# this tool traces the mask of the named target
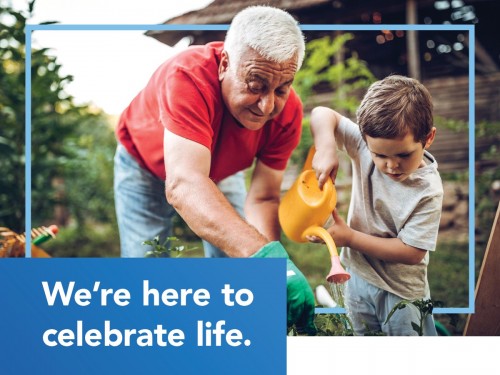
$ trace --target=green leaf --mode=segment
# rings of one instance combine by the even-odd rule
[[[408,304],[412,303],[411,301],[407,300],[403,300],[399,302],[398,302],[391,310],[384,323],[385,324],[387,324],[390,319],[397,310],[405,308]]]
[[[417,323],[413,322],[411,322],[412,327],[414,331],[418,333],[420,335],[421,335],[421,331],[420,327]]]

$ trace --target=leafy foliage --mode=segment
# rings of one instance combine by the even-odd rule
[[[479,271],[482,260],[484,254],[485,246],[488,240],[500,199],[500,189],[498,186],[500,183],[500,154],[498,144],[500,129],[500,122],[483,120],[476,123],[474,127],[476,143],[478,139],[485,139],[489,141],[489,147],[483,148],[476,148],[476,153],[475,158],[476,166],[481,166],[480,170],[476,169],[475,180],[475,214],[476,246],[476,271]],[[437,116],[435,119],[437,126],[442,126],[455,131],[467,132],[469,124],[465,121],[446,119]],[[443,177],[449,180],[468,181],[468,172],[464,173],[454,173]],[[476,272],[476,279],[480,273]]]
[[[144,245],[151,246],[151,250],[146,253],[145,257],[179,257],[187,251],[195,250],[197,247],[187,247],[183,245],[175,246],[171,246],[172,242],[176,242],[180,240],[175,237],[167,237],[163,243],[160,243],[158,235],[152,240],[148,240],[141,243]]]
[[[318,331],[317,336],[354,336],[352,324],[350,320],[346,314],[315,314],[315,323]]]
[[[442,303],[438,301],[434,301],[430,299],[421,300],[415,300],[411,301],[407,300],[403,300],[398,303],[393,307],[388,315],[384,324],[387,324],[391,318],[397,310],[401,310],[409,305],[413,305],[418,309],[420,317],[418,322],[411,322],[412,327],[414,331],[418,333],[419,336],[423,336],[423,323],[427,316],[431,315],[434,307],[442,306]]]
[[[103,257],[108,258],[120,256],[120,246],[116,232],[117,232],[116,223],[112,223],[115,225],[99,225],[98,227],[87,225],[83,227],[69,226],[64,228],[58,234],[56,239],[43,244],[45,250],[53,257],[61,257],[68,258],[75,257],[82,258],[84,257],[99,258]]]
[[[349,33],[345,33],[340,35],[333,39],[330,37],[325,37],[307,42],[306,55],[303,65],[296,75],[294,83],[294,87],[305,102],[322,84],[332,91],[332,107],[340,111],[346,111],[352,114],[355,112],[359,104],[359,95],[356,95],[357,91],[367,88],[371,83],[375,81],[375,77],[368,68],[365,62],[359,59],[356,52],[347,53],[346,47],[346,43],[354,38],[353,34]],[[347,57],[340,59],[335,57],[341,55]]]
[[[346,44],[354,38],[353,34],[345,33],[334,38],[326,37],[309,41],[306,47],[306,55],[302,66],[295,76],[294,88],[306,105],[312,105],[312,95],[323,91],[331,92],[331,107],[347,116],[352,116],[359,105],[363,92],[376,79],[367,66],[366,62],[359,59],[357,53],[347,49]],[[292,155],[292,162],[299,165],[305,160],[308,151],[313,142],[310,129],[309,116],[304,116],[301,140],[299,145]],[[341,54],[344,58],[338,58]]]
[[[24,125],[25,119],[24,100],[25,92],[23,83],[25,71],[24,61],[25,55],[23,42],[25,19],[22,14],[15,13],[9,7],[0,7],[0,16],[2,20],[0,24],[0,38],[1,44],[0,55],[0,167],[2,174],[0,181],[0,224],[19,232],[23,226],[25,196],[24,191],[25,172],[24,167]]]
[[[31,146],[31,169],[32,173],[31,200],[33,225],[53,223],[56,207],[63,208],[80,227],[89,223],[114,221],[114,209],[112,191],[112,167],[114,151],[116,146],[113,129],[108,125],[108,119],[104,113],[87,105],[79,106],[75,105],[71,96],[65,91],[73,76],[61,74],[61,67],[56,58],[50,55],[48,49],[32,49],[31,54]],[[0,223],[17,231],[22,231],[24,227],[25,155],[25,39],[24,30],[26,21],[33,9],[34,1],[29,1],[27,11],[15,11],[8,7],[0,7],[0,15],[3,21],[0,27],[0,37],[2,44],[0,51],[0,148],[0,167],[4,175],[0,181]]]
[[[485,169],[475,176],[475,186],[476,190],[475,194],[476,206],[475,210],[476,218],[476,227],[483,230],[479,239],[486,242],[489,236],[494,220],[500,197],[498,188],[494,190],[494,184],[498,184],[500,180],[500,155],[498,142],[500,131],[500,122],[492,122],[480,121],[476,126],[476,137],[484,137],[491,140],[496,139],[497,142],[492,142],[489,148],[483,151],[480,155],[476,155],[476,159],[488,163],[491,167]]]
[[[467,268],[463,265],[468,265],[469,253],[469,246],[468,242],[442,241],[438,243],[435,254],[431,254],[431,260],[428,267],[429,283],[433,298],[444,302],[446,307],[464,307],[468,305],[469,288],[468,277],[469,273]]]

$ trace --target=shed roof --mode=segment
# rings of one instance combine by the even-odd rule
[[[407,23],[407,3],[414,1],[418,6],[417,23],[427,23],[439,25],[453,21],[456,25],[475,23],[476,71],[482,75],[500,71],[500,45],[497,40],[497,25],[491,15],[500,13],[500,0],[467,0],[463,2],[456,2],[428,0],[321,0],[215,0],[204,8],[186,13],[167,20],[162,24],[171,25],[179,24],[190,25],[228,24],[239,11],[251,5],[269,5],[286,10],[302,24],[342,24],[371,25],[378,23],[386,25]],[[468,74],[468,36],[458,31],[420,31],[418,40],[422,79],[447,75],[454,76]],[[405,33],[390,34],[391,39],[387,39],[384,30],[353,32],[356,38],[349,42],[349,49],[356,52],[362,60],[366,61],[377,77],[382,77],[392,73],[408,74],[408,51]],[[204,44],[211,41],[224,39],[226,31],[186,30],[151,30],[145,34],[172,47],[187,36],[190,40],[190,44]],[[308,31],[304,33],[307,41],[327,35],[333,36],[336,31]],[[438,7],[437,3],[449,5],[445,10]],[[465,18],[469,13],[474,16],[475,20]],[[444,53],[437,47],[449,48]],[[465,39],[457,44],[457,38]],[[455,51],[455,43],[459,49]]]
[[[235,0],[215,0],[204,8],[199,10],[192,11],[167,20],[162,24],[229,24],[233,18],[238,12],[246,7],[254,5],[267,5],[286,10],[296,18],[298,18],[294,12],[307,8],[313,8],[317,6],[332,3],[332,0]],[[145,33],[150,36],[168,45],[173,46],[184,37],[188,35],[186,31],[171,31],[153,30]],[[203,31],[196,32],[195,30],[188,33],[195,38],[200,35],[207,32]]]

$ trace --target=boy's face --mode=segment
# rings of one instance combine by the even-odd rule
[[[401,182],[408,178],[414,172],[419,168],[425,166],[423,159],[424,150],[428,148],[432,143],[434,139],[436,129],[434,127],[427,137],[425,146],[420,142],[415,142],[413,134],[408,133],[406,136],[394,139],[382,138],[373,138],[367,135],[366,140],[367,146],[371,153],[375,166],[383,173],[395,181]]]

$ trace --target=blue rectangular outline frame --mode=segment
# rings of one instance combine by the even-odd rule
[[[375,25],[343,25],[321,24],[315,25],[305,24],[300,26],[303,31],[378,31],[382,30],[425,31],[467,31],[469,35],[469,124],[469,254],[469,306],[464,308],[434,308],[434,314],[470,314],[475,312],[475,235],[474,231],[475,223],[475,207],[474,203],[475,191],[475,176],[474,172],[475,152],[475,62],[474,54],[475,48],[475,25],[454,25],[450,24],[434,25],[383,24]],[[122,31],[139,30],[148,31],[188,31],[192,30],[211,31],[227,31],[229,25],[210,24],[206,25],[184,24],[175,25],[123,24],[51,24],[47,25],[27,24],[25,28],[26,46],[26,66],[31,67],[31,40],[32,32],[45,30],[58,31]],[[25,124],[25,220],[26,233],[30,233],[31,229],[31,69],[26,69],[25,76],[26,93]],[[345,308],[316,308],[315,313],[345,313]],[[26,258],[31,258],[31,240],[28,235],[26,243]]]

